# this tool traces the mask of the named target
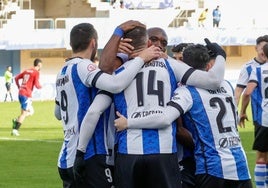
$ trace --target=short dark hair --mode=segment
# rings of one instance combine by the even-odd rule
[[[141,48],[145,48],[143,47],[146,46],[147,43],[146,43],[148,39],[148,36],[147,31],[145,27],[137,26],[136,27],[129,31],[125,33],[123,37],[125,38],[129,38],[133,40],[128,44],[130,44],[135,48],[133,49],[137,50]]]
[[[263,48],[264,55],[268,58],[268,43],[264,45]]]
[[[171,51],[173,52],[180,53],[178,52],[183,52],[184,49],[189,45],[191,44],[189,43],[181,43],[179,44],[174,46]]]
[[[256,43],[257,45],[261,43],[262,42],[268,42],[268,35],[262,35],[264,36],[260,36],[256,39]]]
[[[190,45],[187,47],[185,49],[183,53],[183,61],[190,66],[196,69],[204,70],[205,69],[208,62],[209,62],[210,58],[208,51],[208,50],[204,45],[198,44],[194,44],[196,45]]]
[[[34,66],[36,66],[40,63],[42,63],[41,59],[37,58],[34,60]]]
[[[88,23],[82,23],[75,25],[72,29],[70,35],[70,44],[74,53],[80,52],[86,50],[88,46],[90,41],[93,39],[98,39],[97,32],[92,24]]]

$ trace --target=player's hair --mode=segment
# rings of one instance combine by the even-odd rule
[[[189,45],[191,45],[191,43],[180,43],[180,44],[173,46],[172,50],[170,51],[175,52],[179,53],[177,52],[183,52],[185,48]]]
[[[86,50],[89,44],[92,39],[98,39],[97,32],[92,24],[88,23],[82,23],[75,25],[72,29],[70,35],[70,44],[74,53],[80,52]]]
[[[268,43],[264,45],[263,48],[264,55],[268,58]]]
[[[257,45],[261,43],[262,42],[268,42],[268,35],[262,35],[264,36],[260,36],[256,39],[256,43]]]
[[[34,66],[38,66],[39,63],[42,63],[41,59],[37,58],[34,60]]]
[[[131,44],[134,48],[136,50],[142,49],[146,47],[147,47],[147,43],[148,39],[147,31],[145,27],[138,26],[133,29],[129,31],[124,34],[124,38],[129,38],[133,40],[128,44]]]
[[[194,44],[196,45],[190,45],[187,47],[185,49],[183,53],[183,61],[190,66],[196,69],[204,70],[205,69],[208,62],[209,62],[210,58],[208,51],[208,50],[204,45],[198,44]]]

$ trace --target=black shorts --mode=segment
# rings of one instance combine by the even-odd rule
[[[10,91],[11,87],[11,83],[10,82],[6,82],[5,84],[7,91]]]
[[[72,168],[63,169],[58,167],[58,171],[61,179],[63,183],[63,188],[76,188],[73,172],[73,168],[71,167]]]
[[[179,167],[177,160],[177,154],[176,153],[172,154],[162,154],[144,155],[116,154],[115,163],[115,183],[117,188],[181,188]]]
[[[196,175],[197,183],[197,187],[200,188],[252,188],[252,185],[251,180],[230,180],[219,178],[206,174],[198,174],[200,175]]]
[[[183,159],[179,162],[180,172],[181,172],[182,188],[195,188],[196,186],[196,180],[195,171],[196,167],[195,165],[195,161],[194,157],[188,157]]]
[[[86,182],[83,182],[81,185],[81,182],[76,182],[77,184],[77,188],[89,188],[87,187],[94,188],[111,188],[113,185],[113,179],[111,170],[107,164],[106,163],[106,155],[96,155],[86,160],[86,164],[85,177]]]
[[[268,152],[268,127],[261,126],[257,125],[253,126],[255,127],[255,139],[253,145],[253,150],[256,150],[262,152]]]

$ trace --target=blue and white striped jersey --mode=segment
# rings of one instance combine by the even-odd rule
[[[259,63],[261,62],[256,61],[255,58],[253,59],[252,60],[248,62],[244,65],[243,66],[240,72],[237,82],[237,86],[242,88],[246,88],[247,84],[249,80],[250,75],[253,68],[261,64]]]
[[[73,166],[78,142],[79,130],[83,119],[97,92],[97,88],[113,92],[117,92],[121,91],[129,84],[143,64],[143,60],[139,58],[136,58],[128,62],[121,66],[121,73],[117,75],[111,75],[103,73],[96,65],[89,60],[80,58],[73,58],[68,60],[57,76],[56,85],[56,102],[59,106],[62,122],[64,134],[64,141],[58,159],[58,166],[61,168],[68,168]],[[107,112],[102,114],[95,129],[94,134],[88,143],[85,156],[86,159],[96,154],[107,154],[106,134],[107,130],[106,130],[108,121],[105,117]]]
[[[253,82],[257,83],[257,87],[254,90],[251,95],[251,103],[254,125],[258,125],[268,127],[268,77],[268,63],[265,63],[265,64],[255,67],[251,73],[249,80],[249,82]]]
[[[246,180],[250,179],[250,175],[246,157],[237,128],[237,110],[233,95],[233,89],[228,81],[224,81],[217,90],[206,90],[188,86],[183,86],[177,89],[172,99],[172,101],[182,113],[185,113],[184,120],[187,126],[192,126],[192,134],[194,139],[195,145],[196,174],[209,174],[216,177],[233,180]]]
[[[202,87],[211,87],[215,86],[215,75],[210,77],[208,76],[209,72],[194,70],[182,62],[180,63],[173,59],[169,58],[168,60],[162,59],[154,60],[147,64],[146,63],[136,76],[135,80],[122,92],[114,96],[114,102],[116,110],[126,117],[129,118],[134,118],[145,117],[151,114],[158,114],[164,109],[171,98],[173,92],[177,86],[177,82],[181,82]],[[175,135],[176,133],[176,126],[173,122],[172,125],[162,129],[146,129],[142,127],[152,126],[145,123],[140,126],[144,129],[128,129],[117,133],[116,138],[116,142],[118,145],[118,152],[125,154],[148,154],[171,153],[177,152]],[[217,65],[213,67],[216,71],[219,71],[219,80],[221,80],[222,69],[225,61],[223,57],[218,56],[216,61]]]
[[[177,81],[169,63],[163,59],[158,59],[144,65],[144,67],[140,70],[135,79],[122,93],[114,95],[114,102],[116,110],[118,111],[126,117],[143,116],[154,113],[158,113],[161,109],[165,107],[167,103],[171,98],[171,96],[176,86]],[[175,124],[165,129],[128,129],[117,133],[116,138],[116,142],[118,145],[118,152],[126,154],[148,154],[171,153],[176,153],[176,142],[175,137],[176,129]]]

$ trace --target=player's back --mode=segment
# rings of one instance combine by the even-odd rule
[[[79,58],[75,58],[66,62],[66,64],[57,75],[56,86],[57,95],[56,97],[56,101],[59,101],[64,134],[64,142],[60,153],[59,160],[59,165],[63,168],[72,166],[75,156],[78,139],[79,130],[80,126],[89,106],[92,102],[97,92],[97,89],[92,87],[87,87],[83,82],[84,78],[80,76],[85,74],[79,74],[78,67],[78,63],[85,63],[83,59]]]
[[[115,107],[119,112],[127,117],[137,118],[146,116],[153,113],[160,113],[170,99],[174,89],[176,86],[176,79],[168,61],[164,59],[158,59],[144,65],[130,85],[121,93],[115,95]],[[150,130],[152,129],[129,129],[118,133],[117,138],[119,153],[136,154],[147,154],[170,153],[176,152],[175,133],[174,126],[170,126],[167,128]]]
[[[193,127],[195,131],[192,134],[195,141],[195,145],[196,171],[197,174],[202,174],[206,173],[220,178],[236,180],[244,180],[249,179],[249,174],[245,154],[242,146],[237,127],[237,111],[233,94],[233,89],[229,82],[224,81],[217,90],[206,90],[193,87],[187,85],[188,92],[184,93],[183,92],[179,93],[179,96],[188,94],[192,100],[192,108],[183,116],[186,124]]]
[[[25,70],[21,73],[15,77],[16,82],[18,82],[19,79],[22,79],[19,89],[19,94],[22,95],[26,96],[31,97],[32,93],[37,77],[39,77],[39,72],[33,68],[32,68]]]

